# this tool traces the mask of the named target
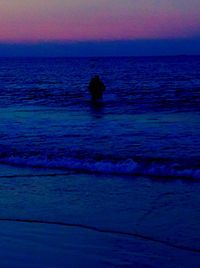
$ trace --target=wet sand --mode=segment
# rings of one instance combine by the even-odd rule
[[[199,197],[199,183],[188,183],[180,180],[172,181],[159,181],[147,178],[129,177],[68,173],[62,174],[55,170],[34,169],[6,166],[2,165],[0,169],[1,186],[0,211],[0,267],[109,267],[196,267],[200,267]]]
[[[68,227],[42,224],[7,222],[0,222],[1,229],[0,234],[1,238],[0,251],[0,261],[1,267],[91,267],[180,267],[199,267],[200,261],[199,253],[189,252],[186,250],[174,249],[169,246],[154,242],[122,235],[115,235],[107,233],[102,233],[75,227]]]

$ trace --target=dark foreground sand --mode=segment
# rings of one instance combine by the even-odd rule
[[[81,228],[60,226],[45,224],[23,223],[9,222],[5,221],[0,223],[0,235],[1,239],[0,246],[0,267],[12,267],[21,268],[25,267],[36,268],[53,267],[51,268],[66,267],[140,267],[199,267],[200,263],[200,258],[199,253],[189,252],[186,250],[175,249],[165,245],[128,236],[98,232]]]
[[[58,175],[56,170],[38,170],[0,166],[0,268],[42,268],[46,267],[59,268],[63,267],[74,268],[85,267],[89,268],[124,267],[130,267],[195,268],[200,268],[200,243],[199,218],[200,184],[181,181],[172,181],[168,182],[152,180],[148,178],[133,178],[86,174],[62,174]]]

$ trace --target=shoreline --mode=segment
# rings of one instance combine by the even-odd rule
[[[99,233],[89,230],[84,230],[79,227],[60,227],[51,225],[26,223],[0,222],[1,231],[0,232],[1,239],[0,252],[0,261],[1,267],[28,267],[61,267],[119,267],[158,267],[162,266],[167,268],[170,267],[192,267],[197,268],[200,262],[200,258],[198,253],[189,252],[185,250],[175,249],[168,246],[142,240],[138,238],[109,234]]]
[[[0,267],[67,267],[84,267],[86,262],[88,267],[161,267],[168,268],[181,266],[186,268],[191,267],[198,268],[200,264],[199,220],[199,184],[190,184],[180,181],[172,181],[166,182],[153,180],[143,177],[131,179],[122,176],[83,174],[57,174],[60,176],[49,176],[48,170],[44,170],[0,165],[1,189],[0,237],[2,242],[0,246]]]

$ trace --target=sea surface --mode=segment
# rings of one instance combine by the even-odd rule
[[[97,244],[103,245],[95,253],[88,250],[85,254],[80,250],[85,244],[79,247],[80,256],[102,256],[96,259],[95,267],[132,267],[200,267],[200,211],[199,207],[200,195],[200,56],[179,56],[175,57],[86,58],[0,58],[0,223],[10,222],[12,234],[8,231],[9,238],[13,239],[14,234],[24,224],[56,224],[72,228],[80,228],[102,233],[102,237],[107,235],[114,236]],[[91,103],[88,88],[88,84],[92,76],[98,74],[106,86],[103,102],[97,104]],[[51,267],[49,263],[54,263],[53,267],[65,267],[64,250],[59,259],[64,258],[62,263],[47,261],[49,254],[46,246],[46,257],[40,260],[41,267]],[[14,262],[17,267],[32,267],[33,262],[23,257],[29,253],[22,250],[23,261]],[[75,256],[69,267],[94,267],[94,263],[89,263],[85,266],[81,266],[81,262],[74,264]],[[23,236],[23,245],[35,239],[33,235],[29,240]],[[41,247],[41,235],[47,236],[51,231],[45,234],[41,231],[38,241]],[[4,267],[16,267],[4,261]],[[95,242],[90,239],[92,249]],[[59,233],[64,242],[64,236]]]

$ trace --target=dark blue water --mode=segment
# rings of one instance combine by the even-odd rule
[[[78,172],[93,172],[123,174],[133,175],[140,174],[163,177],[179,177],[195,179],[200,178],[199,160],[200,156],[200,124],[200,57],[183,57],[110,58],[55,58],[47,59],[37,58],[11,59],[1,58],[0,63],[0,162],[11,164],[74,170]],[[91,104],[87,88],[90,78],[95,74],[99,74],[107,87],[103,103],[97,106]]]
[[[185,267],[200,267],[200,236],[199,232],[200,212],[199,208],[200,148],[200,57],[181,57],[117,58],[58,58],[52,59],[42,58],[0,59],[0,202],[1,246],[0,267],[80,267],[87,262],[87,267]],[[97,105],[91,103],[87,88],[91,77],[98,73],[107,87],[102,103]]]

